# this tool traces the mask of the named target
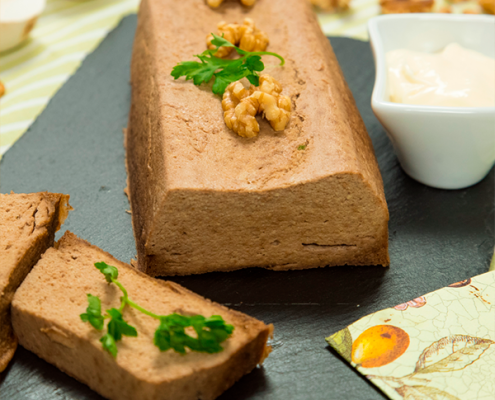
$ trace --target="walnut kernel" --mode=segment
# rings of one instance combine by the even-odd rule
[[[331,12],[336,11],[343,11],[349,9],[349,6],[350,0],[310,0],[311,3],[322,10]]]
[[[480,5],[486,13],[495,14],[495,0],[480,0],[478,1]]]
[[[223,2],[223,0],[207,0],[207,3],[210,7],[215,8],[219,7]],[[245,6],[252,6],[255,4],[256,0],[241,0],[241,3]]]
[[[243,24],[235,24],[237,23],[228,24],[223,21],[219,23],[217,27],[219,36],[222,36],[227,40],[233,44],[238,46],[243,50],[251,52],[265,51],[269,43],[268,36],[262,31],[256,28],[253,20],[246,18]],[[220,47],[215,54],[216,57],[222,58],[228,56],[234,48],[228,47]],[[208,34],[206,39],[207,43],[207,48],[212,50],[216,48],[211,42],[214,39],[212,33]]]
[[[383,14],[406,13],[427,13],[432,11],[434,4],[434,0],[380,0],[381,9]]]
[[[262,113],[275,131],[280,131],[284,129],[289,122],[291,113],[291,103],[288,97],[281,95],[282,89],[281,84],[269,75],[262,75],[260,78],[260,83],[259,87],[252,85],[247,90],[240,81],[231,83],[227,88],[223,96],[222,105],[224,112],[224,118],[226,125],[240,136],[249,138],[257,136],[260,129],[256,117],[257,113]]]

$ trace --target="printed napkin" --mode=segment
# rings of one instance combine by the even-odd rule
[[[354,367],[393,400],[493,400],[495,396],[495,270],[451,285],[402,304],[371,314],[326,339],[329,344]]]

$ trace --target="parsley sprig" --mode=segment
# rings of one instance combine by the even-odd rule
[[[196,352],[217,353],[224,349],[219,345],[230,336],[235,328],[231,325],[226,324],[222,317],[216,314],[206,319],[202,314],[189,317],[175,313],[165,316],[156,314],[143,308],[130,299],[126,289],[118,280],[118,269],[103,262],[99,262],[94,265],[105,277],[108,283],[112,283],[119,287],[123,294],[119,308],[108,309],[104,315],[101,310],[101,303],[100,298],[87,293],[88,305],[85,313],[80,315],[82,322],[88,322],[96,329],[100,331],[104,329],[104,319],[110,319],[107,325],[107,332],[100,340],[104,349],[114,357],[118,354],[117,343],[124,336],[136,337],[138,334],[136,328],[128,324],[123,317],[124,307],[129,306],[152,318],[157,319],[159,323],[154,336],[154,343],[162,352],[171,349],[182,354],[186,354],[186,347]],[[184,329],[192,327],[196,333],[196,337],[188,335]]]
[[[211,43],[216,46],[216,49],[209,49],[198,55],[194,55],[202,62],[192,61],[181,62],[173,68],[171,75],[176,79],[185,76],[187,80],[193,80],[195,85],[199,85],[203,83],[207,83],[215,76],[215,80],[212,89],[213,93],[222,95],[229,84],[245,77],[255,86],[259,86],[259,72],[264,71],[264,65],[260,56],[269,55],[276,57],[281,61],[280,66],[284,65],[285,61],[283,57],[274,52],[248,52],[237,47],[222,37],[212,34],[214,38]],[[242,57],[235,59],[224,59],[213,56],[220,47],[232,47]]]

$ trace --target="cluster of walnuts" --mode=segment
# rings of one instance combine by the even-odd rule
[[[244,87],[241,81],[232,82],[226,89],[223,95],[222,106],[224,113],[224,120],[227,126],[242,137],[250,138],[258,135],[260,128],[256,118],[257,114],[262,113],[275,131],[283,131],[289,122],[291,113],[291,102],[288,97],[281,95],[282,85],[272,77],[265,74],[259,77],[259,86],[252,85],[248,88]],[[258,52],[265,51],[269,43],[269,39],[265,32],[257,29],[253,20],[246,18],[242,24],[221,22],[217,25],[219,35],[241,49],[250,52]],[[233,48],[229,47],[219,47],[214,56],[221,58],[229,56]],[[211,33],[205,38],[208,49],[217,49],[212,43],[214,38]],[[219,6],[223,0],[208,0],[208,4],[213,7]],[[240,0],[245,5],[253,5],[256,0]]]
[[[223,38],[242,49],[250,52],[265,51],[269,43],[269,39],[266,33],[256,28],[253,20],[247,17],[242,25],[234,23],[228,24],[223,21],[218,24],[218,36],[223,36]],[[222,58],[228,56],[234,48],[231,47],[220,47],[215,54],[216,57]],[[208,49],[215,49],[216,47],[211,43],[214,38],[212,34],[209,34],[206,39]]]
[[[279,82],[272,77],[266,74],[260,76],[260,84],[258,87],[251,85],[247,90],[240,81],[234,82],[229,85],[224,93],[222,103],[222,107],[224,111],[224,119],[227,126],[239,135],[243,137],[250,138],[258,135],[260,128],[255,116],[259,113],[263,113],[265,117],[275,131],[281,131],[286,127],[290,119],[291,111],[291,104],[290,99],[286,96],[281,95],[282,87]]]

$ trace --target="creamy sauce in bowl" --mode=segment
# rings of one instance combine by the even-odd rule
[[[456,107],[495,107],[495,60],[475,51],[467,49],[456,43],[451,43],[440,52],[435,54],[424,53],[405,49],[392,50],[386,54],[388,73],[388,88],[390,101],[397,103],[421,105]]]

